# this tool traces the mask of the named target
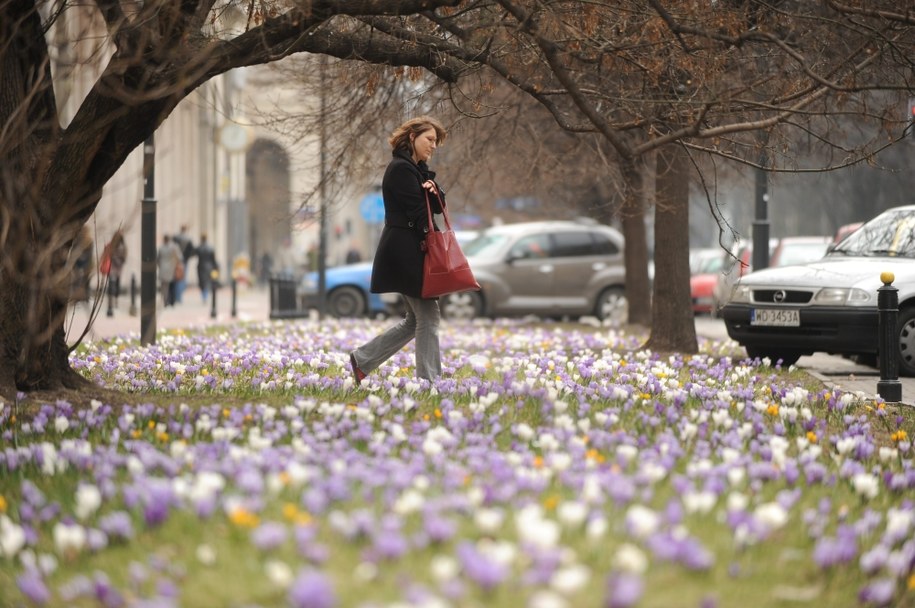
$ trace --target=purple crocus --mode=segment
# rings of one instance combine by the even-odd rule
[[[506,566],[491,559],[484,555],[470,542],[464,541],[459,544],[456,551],[459,562],[466,577],[474,582],[486,591],[490,591],[502,583],[508,577],[508,571]]]
[[[894,598],[896,591],[896,584],[894,580],[889,578],[880,578],[872,581],[863,587],[859,592],[859,601],[864,604],[880,607],[889,606]]]
[[[111,539],[129,540],[133,537],[134,533],[131,517],[126,511],[114,511],[103,516],[99,521],[99,528]]]
[[[332,584],[324,574],[314,570],[301,570],[289,588],[287,599],[292,608],[334,608],[337,604],[337,599]]]
[[[17,585],[22,594],[28,598],[33,603],[40,606],[45,605],[51,598],[51,593],[44,582],[40,573],[37,569],[30,568],[17,577]]]
[[[644,591],[644,582],[640,576],[632,573],[614,573],[607,578],[607,596],[605,604],[606,608],[628,608],[636,604],[640,599]]]
[[[267,551],[277,548],[285,542],[287,538],[287,532],[286,528],[283,524],[276,522],[265,522],[251,532],[251,541],[257,548],[263,551]]]

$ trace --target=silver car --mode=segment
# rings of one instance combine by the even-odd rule
[[[450,295],[440,299],[444,318],[464,318],[531,315],[554,317],[593,315],[601,320],[624,322],[626,313],[624,251],[624,240],[619,231],[604,225],[571,221],[544,221],[502,225],[490,228],[463,248],[482,291]]]
[[[785,365],[795,363],[800,356],[817,352],[859,356],[869,363],[875,363],[878,349],[878,290],[882,285],[881,274],[887,272],[894,274],[894,285],[898,290],[899,312],[893,334],[899,362],[899,373],[915,377],[915,205],[890,209],[871,220],[836,246],[821,260],[793,266],[766,269],[748,274],[740,279],[729,303],[719,311],[731,338],[743,345],[750,357],[768,357],[774,362],[780,358]]]

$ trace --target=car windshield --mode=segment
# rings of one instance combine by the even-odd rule
[[[840,245],[832,251],[832,255],[888,256],[915,257],[915,212],[908,210],[881,214],[847,237]]]
[[[720,272],[723,268],[725,264],[725,256],[720,254],[719,254],[714,257],[708,258],[702,261],[697,268],[696,274],[714,274]]]
[[[462,246],[462,250],[466,256],[485,257],[493,257],[502,249],[508,238],[507,236],[498,234],[483,234]]]
[[[779,257],[777,261],[777,266],[785,266],[804,263],[817,260],[824,256],[828,247],[828,243],[823,242],[821,243],[796,243],[787,245],[781,249]]]

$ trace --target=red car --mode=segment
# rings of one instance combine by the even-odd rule
[[[695,314],[709,314],[713,311],[714,301],[714,290],[724,265],[725,258],[728,254],[722,251],[716,256],[707,258],[700,263],[695,272],[691,275],[690,284],[693,310]]]

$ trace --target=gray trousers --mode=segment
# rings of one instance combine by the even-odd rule
[[[441,376],[441,359],[438,333],[440,321],[439,303],[437,299],[423,299],[402,295],[406,310],[405,318],[353,352],[358,367],[367,374],[376,369],[412,340],[416,339],[415,353],[416,377],[433,380]]]

